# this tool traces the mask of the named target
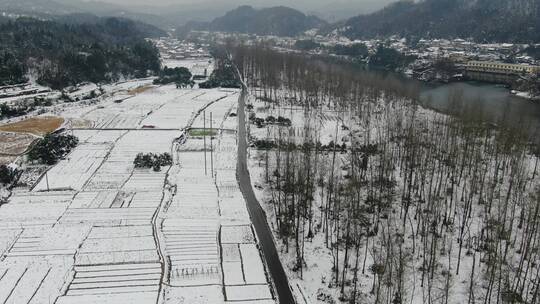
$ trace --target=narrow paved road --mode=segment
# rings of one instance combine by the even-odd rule
[[[252,222],[254,226],[267,264],[276,289],[278,299],[280,304],[294,304],[295,302],[289,285],[287,276],[282,266],[266,216],[264,211],[257,200],[253,190],[247,165],[247,140],[246,131],[245,104],[246,92],[243,90],[239,100],[238,115],[239,122],[238,145],[238,152],[237,175],[241,191],[247,203]]]

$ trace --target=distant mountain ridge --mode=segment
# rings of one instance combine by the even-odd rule
[[[371,14],[358,16],[325,29],[325,33],[336,31],[352,39],[362,39],[395,35],[405,37],[428,38],[472,38],[477,41],[482,42],[540,42],[540,0],[424,0],[417,3],[411,0],[394,3],[379,11]]]
[[[291,36],[295,36],[301,33],[314,28],[319,28],[328,24],[325,21],[315,16],[308,16],[297,10],[282,6],[259,9],[255,9],[250,6],[241,6],[228,12],[224,16],[219,17],[208,23],[188,23],[187,29],[216,31],[242,33],[262,35]]]

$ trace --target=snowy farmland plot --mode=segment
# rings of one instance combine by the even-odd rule
[[[144,207],[157,208],[162,199],[162,193],[158,191],[150,192],[141,192],[127,191],[124,189],[119,191],[115,190],[81,192],[76,195],[70,208],[137,208]],[[163,180],[161,180],[161,184],[163,184]]]
[[[119,130],[79,130],[75,129],[72,134],[79,139],[80,144],[109,144],[113,145],[118,139],[127,133],[127,131]]]
[[[180,220],[168,219],[163,222],[162,230],[165,237],[166,247],[166,252],[171,263],[170,282],[173,286],[190,286],[213,285],[221,284],[221,277],[218,238],[218,222],[215,220],[196,220],[186,219]]]
[[[70,192],[58,193],[16,193],[11,198],[10,203],[3,205],[0,209],[0,227],[4,228],[20,228],[43,226],[49,227],[55,224],[65,211],[69,205],[73,197],[74,193]]]
[[[222,128],[223,122],[227,118],[233,107],[238,101],[238,94],[232,94],[222,99],[217,102],[210,104],[204,111],[206,115],[199,115],[197,119],[192,123],[192,128],[202,129],[205,125],[207,129],[211,127],[215,129]],[[216,100],[223,97],[219,95],[210,98],[218,98],[214,100]],[[212,117],[209,115],[212,114]]]
[[[65,225],[55,225],[54,227],[46,228],[28,228],[24,229],[13,244],[6,256],[6,260],[10,261],[13,258],[52,256],[73,256],[76,252],[81,243],[88,234],[90,227],[82,225],[77,226]]]
[[[23,303],[33,304],[52,303],[61,295],[63,286],[66,280],[69,276],[69,271],[65,266],[50,264],[43,262],[37,262],[32,264],[11,266],[7,267],[0,267],[0,300],[4,303],[16,304]]]
[[[133,161],[138,153],[154,153],[158,154],[165,153],[170,153],[173,139],[179,135],[179,131],[167,131],[153,130],[151,131],[137,130],[128,132],[118,140],[108,156],[100,167],[88,183],[87,189],[92,191],[99,190],[107,190],[120,189],[128,180],[132,175],[134,168]]]
[[[128,264],[97,266],[76,266],[74,269],[75,273],[73,281],[70,284],[66,294],[58,299],[57,303],[70,304],[89,303],[154,303],[157,301],[160,282],[161,271],[161,267],[159,263],[126,263]]]
[[[219,255],[218,233],[219,229],[219,211],[217,190],[209,171],[205,174],[200,158],[205,156],[203,152],[180,152],[178,155],[180,170],[168,179],[177,187],[177,192],[172,198],[165,214],[165,219],[162,225],[162,231],[164,235],[166,244],[166,253],[171,261],[170,282],[175,286],[193,286],[221,284],[221,271]]]
[[[111,235],[92,238],[85,240],[76,257],[76,265],[100,265],[105,264],[112,265],[122,265],[132,263],[159,263],[159,257],[157,251],[157,247],[153,235],[139,236],[134,236],[137,232],[128,232],[126,236],[116,236],[116,227],[110,228]]]
[[[177,90],[176,88],[170,87],[176,95],[171,97],[169,102],[150,114],[148,117],[141,122],[140,126],[152,126],[158,129],[182,129],[187,127],[191,127],[194,121],[202,120],[202,117],[198,117],[199,112],[214,103],[218,104],[229,95],[235,92],[223,91],[219,89],[201,90]]]
[[[58,190],[62,190],[66,189],[73,190],[81,190],[86,183],[102,163],[112,146],[108,144],[83,144],[75,148],[65,159],[61,161],[48,172],[46,177],[42,177],[38,184],[33,189],[33,191]]]

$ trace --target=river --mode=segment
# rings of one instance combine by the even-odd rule
[[[540,128],[540,101],[533,101],[512,95],[508,89],[500,85],[472,82],[457,82],[443,85],[421,84],[420,98],[422,105],[447,114],[451,114],[456,112],[456,107],[468,109],[479,116],[484,114],[484,118],[491,122],[498,123],[503,119],[515,125],[524,125],[530,128],[534,132]],[[463,103],[458,106],[452,101],[456,95],[462,97]],[[415,82],[414,80],[406,79],[405,81]]]
[[[379,77],[392,79],[390,81],[398,81],[407,86],[418,88],[420,89],[420,102],[422,106],[433,109],[439,112],[447,114],[454,114],[462,111],[466,109],[478,115],[478,117],[498,125],[502,119],[516,126],[522,127],[525,126],[530,129],[531,135],[540,130],[540,100],[530,100],[511,94],[510,90],[502,85],[480,82],[469,81],[453,82],[448,84],[432,83],[422,82],[418,80],[409,78],[402,74],[386,70],[368,67],[364,65],[359,65],[353,64],[352,66],[360,73],[370,74]],[[458,95],[463,102],[458,105],[452,101]]]

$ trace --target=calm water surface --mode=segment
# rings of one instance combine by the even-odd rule
[[[498,85],[470,82],[458,82],[444,85],[422,85],[420,97],[423,105],[444,113],[451,114],[456,112],[457,108],[466,108],[473,113],[478,113],[479,117],[483,117],[493,122],[498,123],[502,118],[514,124],[527,126],[534,130],[540,129],[540,101],[534,101],[522,98],[512,95],[508,89]],[[454,101],[456,96],[462,97],[463,103],[457,105]]]

